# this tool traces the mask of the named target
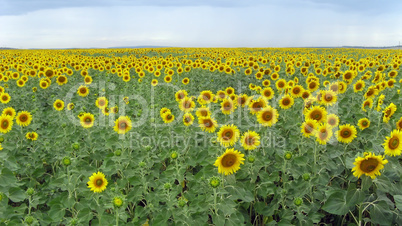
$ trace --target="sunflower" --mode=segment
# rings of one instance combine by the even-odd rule
[[[389,106],[384,109],[383,113],[384,113],[383,120],[386,124],[388,122],[391,117],[395,112],[397,109],[397,108],[395,104],[391,103]]]
[[[226,94],[229,95],[234,94],[235,91],[234,88],[230,87],[227,87],[225,90]]]
[[[92,83],[93,80],[91,76],[88,75],[84,77],[84,83],[88,85]]]
[[[164,78],[164,80],[166,83],[170,83],[172,81],[172,77],[168,75],[167,74]]]
[[[75,106],[74,103],[69,103],[67,106],[68,111],[69,110],[73,110]]]
[[[27,126],[31,123],[32,119],[32,115],[28,112],[26,111],[22,111],[21,113],[20,111],[16,117],[16,123],[21,126],[23,127]]]
[[[99,193],[105,190],[107,185],[108,185],[108,181],[106,179],[104,174],[98,171],[97,173],[92,173],[94,174],[90,177],[89,178],[88,184],[88,188],[91,188],[91,191],[98,193]]]
[[[321,96],[321,99],[320,104],[327,105],[327,106],[329,105],[333,105],[337,100],[337,98],[336,93],[331,90],[324,90],[326,91],[322,91],[320,92]]]
[[[263,98],[259,97],[257,100],[253,100],[250,102],[248,107],[249,107],[251,115],[252,114],[256,114],[260,111],[267,106],[267,104],[265,100]]]
[[[366,100],[362,103],[362,110],[366,112],[367,111],[366,109],[367,107],[371,109],[373,106],[373,100],[370,98]]]
[[[314,81],[309,82],[307,86],[308,90],[312,93],[318,89],[319,87],[319,83],[317,81],[313,80]]]
[[[237,105],[241,106],[242,107],[246,106],[247,102],[249,98],[247,94],[242,94],[238,96],[237,101]]]
[[[103,109],[107,107],[108,103],[108,99],[107,101],[106,97],[98,97],[95,103],[96,105],[99,109]]]
[[[132,123],[129,117],[125,116],[120,116],[115,122],[114,131],[115,131],[119,134],[124,134],[128,132],[132,127]]]
[[[225,147],[232,146],[236,143],[240,136],[240,133],[236,125],[226,125],[221,127],[217,134],[218,138],[217,139],[221,144],[221,145]]]
[[[63,75],[61,75],[57,77],[56,82],[59,83],[57,84],[61,86],[67,83],[68,81],[67,77]]]
[[[91,128],[94,124],[94,119],[95,119],[93,114],[89,113],[84,113],[80,118],[80,123],[82,127],[87,128]]]
[[[183,78],[182,82],[185,86],[186,85],[190,82],[190,79],[186,77],[187,78]]]
[[[6,104],[11,100],[11,98],[9,94],[7,93],[3,93],[5,92],[1,93],[0,98],[1,103]]]
[[[187,113],[183,115],[183,122],[185,126],[187,126],[192,125],[194,120],[194,116],[190,113]]]
[[[109,115],[110,111],[109,107],[106,107],[102,109],[102,113],[107,116]]]
[[[165,107],[163,107],[160,111],[160,115],[162,118],[162,114],[163,115],[168,112],[169,112],[170,114],[171,110]]]
[[[181,100],[181,101],[179,105],[180,110],[187,113],[188,112],[194,111],[193,110],[195,106],[195,102],[191,99],[193,98],[185,97]]]
[[[13,120],[16,115],[16,112],[14,108],[10,107],[6,107],[8,108],[3,109],[2,114],[4,115],[8,115],[12,117]]]
[[[170,111],[169,109],[169,111],[161,115],[162,118],[164,122],[165,123],[167,124],[173,122],[174,120],[174,116]]]
[[[257,148],[260,144],[260,138],[259,134],[254,131],[248,131],[244,133],[240,140],[241,144],[245,150],[253,150]]]
[[[278,120],[279,115],[276,109],[271,107],[272,106],[268,106],[259,111],[257,117],[257,121],[262,125],[266,127],[268,126],[270,127],[275,124]]]
[[[370,86],[364,95],[364,98],[367,99],[372,98],[378,94],[379,90],[374,86]]]
[[[20,80],[16,80],[18,81],[16,82],[18,87],[24,87],[25,85],[25,81],[21,79],[18,79]]]
[[[42,80],[42,78],[39,84],[39,86],[43,89],[47,89],[50,85],[46,80]]]
[[[212,118],[208,117],[203,117],[198,119],[199,126],[202,130],[207,132],[209,133],[213,133],[218,125],[216,121]]]
[[[64,109],[64,102],[62,100],[58,99],[54,102],[53,107],[56,109],[54,110],[61,111]]]
[[[402,130],[402,116],[397,123],[396,121],[396,127],[398,130]]]
[[[360,130],[363,130],[369,127],[370,126],[370,122],[368,118],[361,118],[360,120],[359,118],[358,125],[358,126]]]
[[[89,90],[86,86],[82,86],[82,85],[78,88],[77,92],[81,97],[85,97],[89,94]]]
[[[11,116],[7,115],[4,115],[4,114],[0,116],[0,132],[4,134],[9,132],[10,131],[11,131],[13,124],[13,118]]]
[[[35,132],[29,132],[26,134],[26,138],[33,141],[37,140],[38,136],[39,135]]]
[[[292,87],[290,93],[292,97],[296,98],[301,97],[302,93],[304,90],[302,86],[300,85],[296,85]]]
[[[307,119],[301,126],[301,133],[306,137],[314,136],[317,130],[318,124],[315,120]]]
[[[152,86],[156,86],[158,84],[158,80],[157,79],[153,79],[151,82],[151,83]]]
[[[362,91],[365,87],[365,82],[362,80],[357,81],[354,85],[354,92],[356,93]]]
[[[335,114],[329,114],[327,117],[327,122],[328,126],[330,126],[332,128],[336,127],[337,125],[338,127],[339,121],[339,117]]]
[[[283,96],[281,100],[279,100],[279,104],[282,109],[288,109],[294,104],[294,100],[293,97],[292,97],[287,94]]]
[[[383,144],[384,148],[384,152],[386,155],[393,156],[397,156],[401,155],[402,147],[402,142],[401,144],[402,138],[402,131],[398,130],[393,130],[390,135],[390,137],[386,137],[385,141]]]
[[[199,119],[200,118],[210,117],[211,113],[209,109],[209,107],[202,106],[200,107],[196,110],[196,115]]]
[[[177,102],[179,102],[183,99],[188,96],[188,94],[186,90],[180,90],[175,93],[175,98]]]
[[[274,92],[272,88],[271,87],[267,87],[262,90],[261,91],[261,95],[267,100],[269,100],[273,98],[274,96]]]
[[[286,84],[286,80],[284,79],[278,79],[280,80],[276,81],[275,85],[277,90],[281,90],[285,88],[287,83]]]
[[[305,90],[301,93],[301,96],[304,100],[308,99],[311,95],[310,91],[306,90]]]
[[[308,119],[316,120],[319,123],[323,123],[327,121],[327,110],[326,112],[325,108],[318,106],[313,106],[306,112],[305,117]]]
[[[223,100],[221,103],[221,109],[222,113],[226,115],[230,115],[236,108],[236,106],[235,102],[228,98],[228,99]]]
[[[353,141],[353,139],[357,137],[357,133],[356,129],[353,125],[347,124],[339,126],[339,129],[337,135],[338,141],[345,143],[349,143]]]
[[[233,148],[231,149],[226,149],[225,153],[218,157],[214,164],[214,166],[218,166],[218,172],[225,175],[231,174],[237,172],[240,168],[240,164],[244,164],[244,154],[243,154]]]
[[[202,105],[207,104],[211,102],[214,96],[214,95],[210,90],[206,90],[201,92],[198,99],[200,104]]]
[[[380,170],[384,168],[384,165],[388,163],[388,160],[384,159],[384,156],[379,155],[377,156],[373,153],[369,153],[365,152],[363,157],[358,157],[356,158],[354,163],[353,163],[355,166],[352,170],[354,176],[360,178],[364,173],[366,176],[370,176],[373,179],[375,179],[377,175],[381,175]]]
[[[324,124],[322,124],[318,127],[317,132],[315,135],[316,137],[316,141],[323,145],[324,145],[329,141],[333,134],[331,129],[328,125]]]

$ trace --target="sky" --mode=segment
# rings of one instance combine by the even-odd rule
[[[29,48],[99,48],[131,46],[208,47],[312,47],[329,46],[333,47],[346,46],[394,46],[402,42],[402,1],[398,0],[244,0],[137,0],[117,0],[113,1],[99,0],[72,0],[68,1],[50,0],[0,0],[0,47]]]

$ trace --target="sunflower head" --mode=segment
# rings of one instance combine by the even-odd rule
[[[120,116],[115,122],[114,131],[115,131],[119,134],[124,134],[128,132],[132,127],[132,123],[129,117],[125,116]]]
[[[106,179],[104,174],[100,172],[96,172],[98,173],[94,173],[90,178],[89,176],[88,187],[92,189],[90,190],[96,193],[99,193],[105,190],[108,183],[108,182]]]
[[[397,156],[401,155],[402,149],[402,142],[401,144],[402,138],[402,131],[398,130],[393,130],[388,138],[387,136],[383,144],[384,148],[384,152],[386,155],[393,156]]]
[[[221,127],[218,133],[218,137],[217,139],[221,144],[221,145],[226,147],[231,146],[233,146],[235,142],[236,143],[240,136],[240,133],[236,125],[226,125]]]
[[[226,149],[225,153],[218,157],[214,165],[218,167],[218,172],[222,174],[227,175],[232,174],[236,172],[240,169],[240,164],[244,164],[244,154],[241,153],[233,148],[231,149]]]
[[[373,153],[369,153],[365,152],[363,157],[358,157],[356,158],[354,163],[355,167],[352,170],[354,176],[360,178],[363,174],[367,176],[369,176],[373,179],[375,179],[377,175],[378,176],[381,175],[380,170],[384,168],[384,165],[388,163],[388,160],[384,159],[384,156],[377,156]]]
[[[254,131],[246,131],[241,138],[241,144],[244,148],[246,150],[253,150],[257,148],[260,144],[260,138],[259,134]]]

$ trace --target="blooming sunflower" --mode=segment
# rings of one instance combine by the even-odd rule
[[[225,99],[221,102],[221,109],[222,113],[226,115],[230,115],[235,110],[236,106],[235,102],[234,102],[229,98]]]
[[[353,139],[357,137],[357,133],[356,129],[353,125],[347,124],[339,126],[339,131],[338,129],[337,137],[338,141],[345,143],[349,143],[353,141]]]
[[[202,130],[207,132],[209,133],[213,133],[218,125],[216,121],[212,118],[208,117],[203,117],[198,119],[199,126]]]
[[[0,98],[1,103],[6,104],[11,100],[11,98],[9,94],[7,93],[3,93],[5,92],[1,93]]]
[[[217,134],[218,138],[217,139],[221,144],[221,145],[225,147],[232,146],[236,143],[240,136],[240,133],[236,125],[226,125],[221,127]]]
[[[102,109],[102,113],[106,116],[108,116],[110,112],[110,111],[109,107],[106,107]]]
[[[33,141],[37,140],[38,136],[39,135],[35,132],[29,132],[26,134],[26,138]]]
[[[318,142],[323,145],[324,145],[329,141],[333,134],[332,130],[331,129],[328,125],[324,124],[322,124],[318,127],[317,132],[316,134],[315,134],[317,142]]]
[[[244,133],[240,140],[241,144],[245,150],[253,150],[257,148],[260,144],[260,138],[259,134],[254,131],[248,131]]]
[[[383,112],[384,114],[383,118],[383,122],[387,123],[391,117],[395,112],[397,109],[396,105],[392,103],[390,105],[385,108]]]
[[[284,95],[280,101],[279,99],[279,104],[282,109],[288,109],[294,104],[294,100],[293,97],[292,97],[287,94],[285,96]]]
[[[233,148],[231,149],[226,149],[225,153],[218,157],[214,164],[214,166],[218,166],[218,172],[225,175],[231,174],[237,172],[240,168],[240,164],[244,164],[244,154],[243,154]]]
[[[86,97],[89,93],[89,89],[85,86],[80,86],[77,91],[78,94],[82,97]]]
[[[362,109],[365,113],[367,111],[366,109],[367,107],[371,109],[373,106],[373,100],[370,98],[366,100],[362,103]]]
[[[359,118],[358,125],[358,126],[360,130],[363,130],[369,127],[370,126],[370,122],[368,118],[361,118],[360,120]]]
[[[357,81],[354,85],[354,92],[356,93],[362,91],[365,87],[365,82],[362,80]]]
[[[261,95],[267,100],[269,100],[273,98],[274,96],[274,92],[272,88],[270,87],[266,87],[262,90],[261,91]]]
[[[393,156],[397,156],[401,155],[402,149],[402,142],[401,144],[402,138],[402,131],[398,130],[393,130],[390,135],[390,137],[386,137],[385,141],[383,144],[384,148],[384,152],[386,155]]]
[[[186,77],[186,78],[183,79],[182,82],[185,86],[186,85],[190,82],[190,79]]]
[[[177,102],[179,102],[183,99],[188,96],[188,94],[186,90],[180,90],[175,93],[175,98]]]
[[[356,158],[354,163],[355,167],[352,170],[354,176],[360,178],[364,173],[364,175],[369,176],[373,179],[377,178],[375,177],[381,175],[380,170],[384,168],[384,165],[388,163],[388,160],[384,159],[384,156],[378,155],[380,156],[377,156],[373,153],[369,153],[365,152],[363,157],[358,157]]]
[[[96,105],[99,109],[103,109],[107,107],[108,103],[108,99],[107,101],[106,97],[98,97],[95,103]]]
[[[327,117],[327,124],[332,128],[336,127],[337,125],[338,127],[339,121],[339,117],[335,114],[329,114]]]
[[[62,100],[58,99],[54,102],[53,107],[56,109],[54,110],[61,111],[64,109],[64,102]]]
[[[187,113],[188,112],[194,111],[193,110],[195,106],[195,104],[193,100],[191,99],[193,98],[185,97],[180,101],[180,102],[179,106],[180,110]]]
[[[132,123],[129,117],[127,116],[120,116],[115,122],[114,131],[115,131],[119,134],[124,134],[128,132],[132,127]]]
[[[75,106],[74,103],[69,103],[67,106],[68,111],[69,110],[73,110]]]
[[[8,108],[3,109],[2,114],[4,115],[8,115],[12,117],[13,120],[16,115],[16,112],[14,108],[10,107],[6,107]]]
[[[167,124],[173,122],[174,120],[174,115],[169,111],[161,115],[162,118],[164,122],[165,123]]]
[[[187,126],[192,125],[194,120],[194,116],[190,113],[187,113],[183,115],[183,122],[185,126]]]
[[[267,105],[266,101],[262,98],[261,97],[256,100],[252,100],[249,104],[250,113],[255,114],[256,114],[260,111],[267,106]]]
[[[302,86],[300,85],[296,85],[292,87],[290,93],[292,97],[296,98],[301,97],[302,93],[304,90]]]
[[[196,116],[199,118],[206,117],[210,117],[211,113],[209,109],[209,107],[202,106],[200,107],[196,110]]]
[[[23,127],[27,126],[31,123],[32,119],[32,115],[28,112],[26,111],[22,111],[21,113],[20,111],[16,117],[16,123],[21,126]]]
[[[199,96],[198,100],[201,105],[207,104],[211,102],[214,96],[214,94],[209,90],[205,90],[201,92]]]
[[[80,123],[82,126],[82,127],[86,128],[90,128],[94,125],[94,121],[95,119],[93,114],[89,113],[84,113],[80,118]]]
[[[11,131],[13,124],[13,118],[11,116],[7,115],[4,115],[4,114],[0,116],[0,132],[4,134],[9,132],[10,131]]]
[[[305,117],[308,119],[316,120],[319,123],[323,123],[327,121],[327,110],[326,112],[325,108],[318,106],[313,106],[306,112]]]
[[[162,118],[162,115],[168,112],[171,112],[171,110],[165,107],[163,107],[160,111],[160,115]]]
[[[105,190],[108,183],[107,179],[106,179],[104,174],[98,171],[97,173],[93,173],[91,177],[89,177],[89,180],[87,184],[88,184],[88,188],[91,188],[91,191],[98,193],[99,193]]]
[[[301,133],[306,137],[314,136],[317,130],[318,124],[315,120],[307,119],[301,126]]]
[[[68,81],[67,77],[63,75],[61,75],[57,77],[56,82],[59,83],[57,84],[61,86],[67,83]]]
[[[320,103],[324,105],[333,105],[337,100],[337,98],[336,93],[331,90],[320,91],[321,97],[321,101]]]
[[[276,109],[270,106],[268,106],[259,111],[257,117],[257,121],[262,125],[266,127],[268,126],[270,127],[275,124],[278,120],[279,115]]]

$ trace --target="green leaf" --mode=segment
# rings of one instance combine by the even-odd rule
[[[254,197],[250,190],[245,190],[244,188],[236,187],[229,187],[228,186],[227,191],[231,194],[230,199],[235,200],[241,200],[245,202],[252,202],[254,199]]]
[[[332,193],[327,200],[323,206],[322,209],[332,214],[340,215],[344,215],[345,214],[349,211],[349,207],[345,199],[345,191],[337,191],[333,193]]]
[[[14,187],[9,189],[9,198],[14,202],[20,202],[26,199],[26,195],[25,191],[18,187]]]
[[[263,215],[264,216],[272,216],[274,213],[278,208],[278,203],[272,204],[267,204],[263,202],[257,202],[255,205],[255,211],[259,214]]]
[[[400,210],[402,211],[402,195],[395,195],[393,196],[395,203],[396,207]]]
[[[356,189],[356,185],[354,183],[350,183],[348,188],[346,196],[346,199],[347,205],[353,209],[352,207],[356,206],[355,205],[360,203],[364,201],[365,197],[365,196],[364,192],[360,189]]]
[[[48,213],[51,218],[54,222],[58,222],[59,221],[64,217],[65,213],[65,209],[60,205],[55,205],[53,206],[52,206]]]
[[[393,217],[393,215],[392,211],[390,211],[388,206],[386,202],[385,201],[381,201],[376,204],[373,204],[373,205],[370,212],[370,216],[373,223],[381,225],[391,225]]]

